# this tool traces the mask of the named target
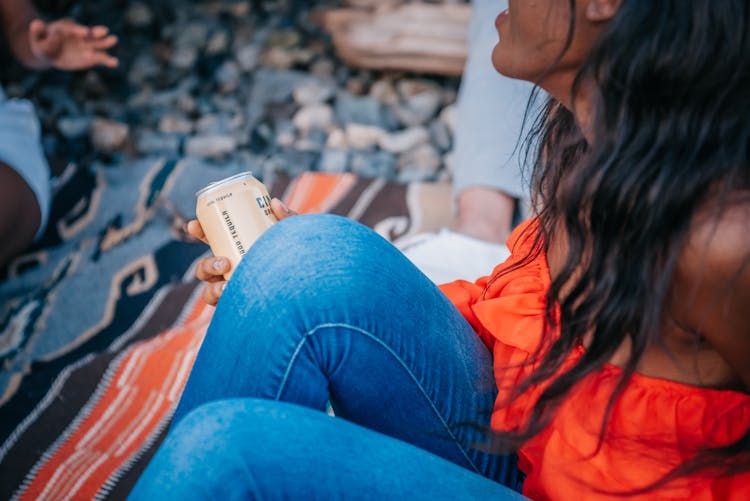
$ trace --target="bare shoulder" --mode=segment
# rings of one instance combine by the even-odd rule
[[[693,223],[678,265],[673,295],[679,304],[680,319],[695,332],[699,333],[723,358],[746,388],[750,388],[750,298],[750,196],[738,197],[738,201],[731,200],[720,214],[710,208],[698,214]]]
[[[707,209],[698,214],[691,227],[689,238],[685,246],[684,265],[710,265],[719,269],[725,268],[737,270],[750,255],[750,194],[746,200],[739,199],[734,203],[730,203],[719,215],[715,210]],[[695,264],[692,260],[699,260]]]

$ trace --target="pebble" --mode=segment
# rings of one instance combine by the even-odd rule
[[[307,79],[294,89],[293,94],[294,101],[301,106],[324,103],[330,100],[334,95],[336,90],[333,83],[326,82],[318,79]]]
[[[350,154],[348,151],[341,149],[327,149],[323,151],[320,159],[319,168],[320,171],[331,173],[342,173],[347,172],[349,165],[349,160]]]
[[[389,134],[385,134],[379,139],[378,143],[381,149],[394,153],[403,153],[413,149],[422,144],[428,143],[430,139],[430,135],[427,129],[423,127],[413,127],[401,131]]]
[[[349,146],[346,135],[345,131],[337,127],[331,129],[328,137],[326,145],[328,148],[339,149],[347,149]]]
[[[379,177],[391,178],[394,176],[396,163],[394,155],[390,153],[382,151],[366,152],[356,151],[352,153],[350,166],[352,171],[361,176],[370,178]]]
[[[227,50],[229,45],[230,37],[228,32],[224,30],[219,30],[211,35],[206,45],[205,52],[208,55],[216,55],[225,53]]]
[[[305,133],[313,128],[323,129],[328,130],[333,124],[333,111],[330,106],[323,104],[314,104],[302,107],[294,116],[293,119],[294,126],[303,133]]]
[[[351,148],[363,150],[372,148],[380,142],[386,133],[384,130],[378,127],[377,127],[354,123],[350,124],[347,124],[345,129],[346,141]]]
[[[432,141],[440,150],[444,152],[448,151],[452,148],[453,140],[449,127],[442,120],[435,120],[430,123],[429,130]]]
[[[427,144],[423,144],[399,156],[397,165],[399,174],[399,179],[405,182],[429,180],[435,176],[442,164],[442,157],[433,145]]]
[[[124,16],[126,24],[135,28],[141,29],[149,27],[153,23],[154,17],[152,10],[148,5],[141,2],[132,2],[126,10]]]
[[[237,142],[234,137],[226,135],[206,135],[202,136],[196,136],[188,139],[185,146],[185,151],[187,155],[215,159],[220,159],[225,157],[234,152],[237,146]]]
[[[112,153],[124,147],[129,137],[129,129],[128,125],[112,120],[97,117],[92,120],[91,125],[91,140],[95,150],[105,153]]]
[[[238,64],[232,61],[225,61],[218,69],[215,74],[215,78],[219,88],[219,91],[224,94],[228,94],[234,92],[239,86],[241,74],[241,70]]]
[[[399,96],[391,80],[386,79],[382,79],[374,82],[370,89],[370,95],[386,105],[395,105],[399,103]]]
[[[439,117],[440,121],[444,123],[448,128],[452,135],[455,131],[456,119],[456,105],[449,105],[444,108],[440,113]]]
[[[339,122],[343,124],[354,123],[385,128],[385,120],[382,102],[371,96],[355,96],[348,92],[339,92],[336,99],[335,106],[335,112]]]
[[[198,53],[197,49],[193,47],[177,47],[174,51],[171,58],[171,63],[175,68],[184,70],[191,69],[197,61]]]
[[[89,134],[92,122],[91,118],[87,116],[66,116],[60,118],[57,123],[58,130],[65,139],[72,140],[77,140]]]
[[[235,56],[241,70],[247,73],[252,71],[257,67],[260,57],[260,51],[258,47],[254,45],[247,45],[238,49]]]
[[[167,133],[174,133],[189,134],[193,132],[194,126],[193,122],[183,117],[172,115],[164,115],[159,121],[158,128],[160,132]]]
[[[141,153],[147,155],[159,155],[163,154],[174,155],[178,155],[181,143],[179,135],[173,134],[169,134],[155,133],[149,130],[144,130],[138,134],[135,144],[136,150]]]

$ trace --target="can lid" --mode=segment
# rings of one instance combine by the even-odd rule
[[[250,170],[245,172],[239,173],[218,181],[211,183],[207,186],[196,193],[196,197],[200,198],[202,196],[206,194],[211,191],[221,188],[230,184],[248,179],[255,179]]]

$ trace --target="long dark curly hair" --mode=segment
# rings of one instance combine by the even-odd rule
[[[614,405],[634,373],[646,349],[659,341],[665,309],[679,258],[695,215],[710,203],[719,203],[715,214],[720,217],[727,194],[750,193],[750,0],[624,0],[616,17],[610,23],[575,78],[573,95],[593,82],[592,140],[587,142],[570,111],[552,99],[536,126],[538,153],[532,176],[534,204],[539,214],[538,252],[545,250],[552,234],[564,227],[569,247],[566,263],[552,284],[547,297],[546,330],[559,330],[559,336],[537,352],[537,369],[513,392],[516,396],[533,386],[545,385],[525,430],[496,435],[497,444],[506,451],[515,449],[547,427],[561,402],[579,381],[604,367],[623,343],[632,348],[601,425],[600,444]],[[750,469],[750,431],[737,442],[723,448],[703,450],[661,480],[659,484],[706,469],[726,475]],[[586,339],[586,351],[572,367],[565,366],[571,352]],[[568,47],[575,30],[575,0],[570,0],[571,18]]]

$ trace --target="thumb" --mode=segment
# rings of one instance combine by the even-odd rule
[[[39,19],[35,19],[31,21],[29,27],[29,31],[30,37],[34,40],[41,40],[45,39],[48,35],[47,23]]]

